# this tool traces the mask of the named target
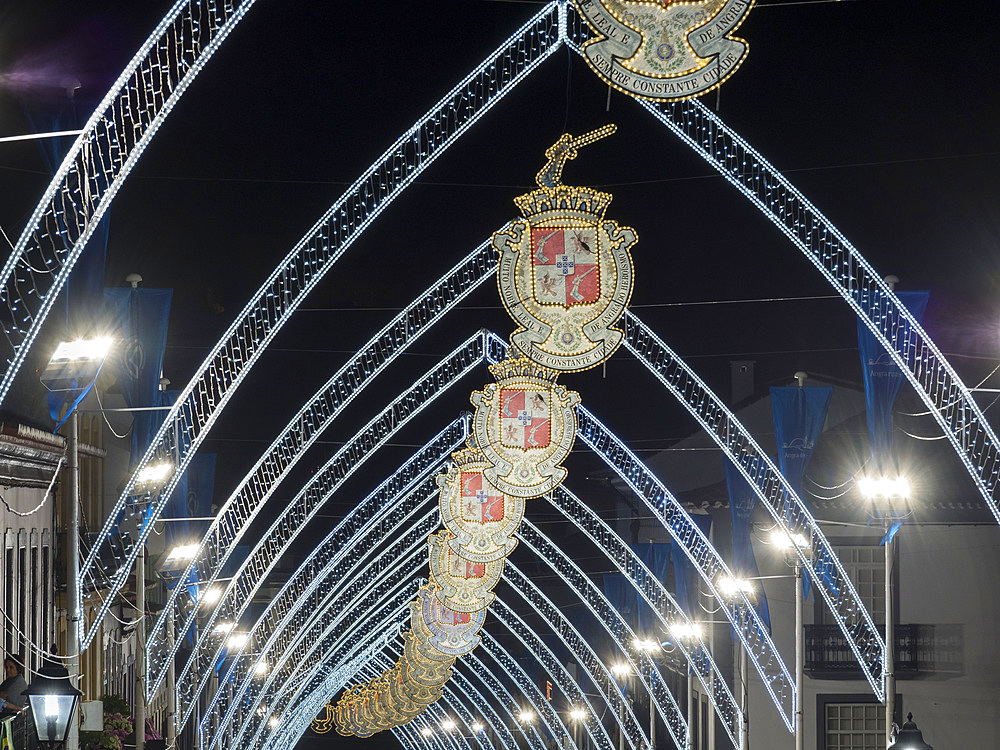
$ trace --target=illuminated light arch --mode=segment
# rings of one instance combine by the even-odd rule
[[[587,34],[579,18],[561,2],[549,4],[438,104],[437,108],[394,144],[310,231],[262,287],[233,324],[179,399],[138,468],[159,455],[179,454],[180,466],[154,501],[150,521],[155,520],[182,472],[218,414],[256,359],[312,287],[353,240],[421,170],[564,41],[577,51]],[[998,520],[1000,512],[993,495],[1000,467],[995,435],[959,377],[890,290],[844,237],[750,146],[701,105],[691,100],[672,104],[642,104],[700,154],[744,194],[804,252],[884,344],[930,408]],[[82,570],[91,574],[113,527],[125,519],[128,500],[136,487],[132,476]],[[877,695],[882,691],[871,673],[871,661],[859,658]],[[111,585],[117,591],[125,581],[129,565],[123,565]],[[150,527],[148,522],[138,530],[138,542],[144,542]],[[84,646],[89,645],[96,627],[83,635]],[[449,120],[445,107],[451,107],[456,120]],[[741,461],[736,462],[743,472],[750,471]],[[174,435],[182,435],[179,446]]]
[[[230,554],[263,505],[304,454],[341,412],[374,378],[380,367],[388,366],[437,320],[452,309],[489,278],[494,253],[489,242],[484,242],[392,319],[332,376],[293,417],[221,507],[193,558],[180,578],[185,580],[193,573],[206,589],[212,586]],[[147,640],[147,683],[154,692],[165,678],[168,664],[178,651],[180,639],[169,637],[168,628],[183,622],[181,633],[189,630],[194,620],[197,604],[191,602],[175,587],[149,633]]]
[[[631,584],[655,616],[664,632],[669,632],[671,623],[680,622],[690,626],[691,621],[664,586],[633,551],[596,513],[565,486],[561,486],[547,497],[551,505],[591,541]],[[743,715],[737,704],[702,637],[698,636],[691,646],[682,640],[678,645],[701,684],[704,693],[712,697],[712,703],[734,747],[740,748],[743,729]]]
[[[253,594],[276,564],[281,552],[293,542],[344,481],[415,416],[481,362],[484,336],[476,334],[460,345],[393,401],[339,449],[281,511],[233,576],[222,597],[201,627],[204,633],[177,678],[177,714],[186,719],[207,679],[224,642],[222,635],[213,637],[213,626],[225,612],[232,622],[249,604]],[[192,671],[201,680],[188,679]],[[192,610],[189,624],[197,610]]]
[[[367,226],[441,153],[562,44],[560,14],[554,1],[541,10],[444,97],[381,156],[310,229],[261,286],[220,339],[176,401],[123,490],[101,533],[81,567],[81,598],[85,579],[95,576],[101,555],[113,559],[118,555],[109,540],[113,529],[134,527],[135,547],[122,558],[109,587],[114,594],[124,585],[136,555],[193,456],[221,412],[256,361],[304,299]],[[170,476],[151,499],[150,509],[140,517],[130,502],[138,493],[138,473],[149,463],[176,458],[177,462]],[[87,648],[98,630],[96,624],[82,633],[81,648]],[[95,622],[102,621],[113,595],[97,607]]]
[[[764,634],[763,627],[755,622],[752,608],[737,603],[728,614],[747,643],[748,650],[758,670],[765,679],[765,684],[775,687],[770,694],[787,722],[792,714],[789,693],[790,678],[768,637]],[[696,540],[692,558],[705,557],[705,551],[698,544],[708,545],[707,540],[697,541],[694,525],[673,498],[671,512],[664,516],[672,523],[670,530],[682,544],[690,544]],[[504,355],[505,344],[498,338],[492,335],[485,338],[482,345],[488,352],[488,358],[496,360]],[[701,573],[707,582],[711,582],[714,575],[721,569],[721,560],[713,550],[710,558],[713,574]],[[700,566],[703,560],[696,560]]]
[[[59,293],[88,240],[148,144],[196,76],[255,1],[181,0],[175,3],[126,66],[88,120],[47,187],[0,273],[0,309],[6,308],[2,327],[12,351],[5,356],[0,388],[0,403],[4,400]]]
[[[554,630],[582,667],[587,670],[594,684],[603,688],[605,697],[615,710],[615,716],[626,716],[624,727],[632,747],[641,747],[644,740],[641,728],[630,707],[624,704],[614,680],[603,663],[555,605],[508,560],[505,569],[505,577],[515,590],[551,622],[559,624]],[[533,530],[533,549],[550,567],[556,558],[554,570],[566,577],[566,570],[575,570],[575,575],[569,576],[573,590],[602,623],[616,622],[615,628],[608,630],[650,690],[650,675],[656,670],[644,651],[637,662],[630,652],[634,636],[601,592],[559,551],[537,530]],[[315,672],[331,660],[326,653],[317,660],[315,648],[280,660],[296,665],[284,681],[284,685],[275,692],[273,681],[259,689],[256,697],[240,698],[251,723],[255,721],[255,710],[262,696],[267,694],[275,701],[286,706],[285,711],[314,692],[307,687],[316,683]],[[651,691],[659,711],[677,742],[683,735],[684,720],[671,695],[663,689],[661,681],[656,680]],[[227,715],[221,723],[221,733],[211,741],[213,745],[221,741],[224,746],[244,746],[246,726],[241,724],[240,734],[228,734],[228,728],[233,722],[233,717]],[[315,608],[303,635],[298,640],[302,643],[316,643],[317,637],[312,631],[325,622],[323,613],[331,609],[324,604]],[[517,628],[519,618],[504,617],[505,606],[497,614],[507,626]],[[523,624],[514,633],[530,644],[529,632]],[[295,670],[300,665],[314,664],[305,678]],[[291,698],[284,700],[288,687],[299,686]],[[387,572],[380,570],[376,576],[383,579]],[[542,666],[551,667],[542,656]],[[325,571],[320,575],[329,576],[330,572]],[[281,725],[287,720],[283,715]]]

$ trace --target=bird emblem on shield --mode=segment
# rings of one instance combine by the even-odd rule
[[[612,327],[626,310],[632,291],[632,264],[629,248],[637,241],[634,231],[604,217],[611,195],[587,188],[565,186],[560,182],[564,162],[576,157],[577,149],[615,131],[613,124],[576,138],[565,133],[546,153],[548,161],[536,177],[539,188],[514,200],[524,216],[493,236],[492,245],[500,254],[498,283],[504,307],[520,327],[510,338],[515,347],[537,364],[559,371],[577,371],[594,367],[610,357],[624,339],[621,331]]]

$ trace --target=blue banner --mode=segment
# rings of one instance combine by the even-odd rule
[[[700,619],[701,612],[696,597],[692,596],[692,586],[697,592],[697,581],[693,579],[693,567],[684,551],[680,549],[674,549],[672,556],[675,580],[676,594],[675,599],[682,610],[691,618]],[[711,530],[712,516],[707,514],[690,514],[691,518],[707,538]]]
[[[860,319],[857,324],[859,346],[867,404],[867,417],[871,454],[877,472],[882,473],[890,468],[885,464],[892,459],[893,407],[903,381],[903,375],[886,350]],[[928,291],[895,292],[905,307],[918,322],[922,320],[929,297]],[[863,295],[862,307],[884,314],[887,303],[873,296]],[[901,339],[905,336],[907,325],[901,321],[899,335]]]
[[[604,593],[611,605],[629,625],[635,631],[637,607],[636,593],[631,581],[621,574],[604,573],[603,578]]]
[[[108,318],[116,337],[116,344],[112,354],[115,370],[122,395],[130,408],[161,406],[160,386],[172,293],[171,289],[106,288],[104,292]],[[134,414],[132,431],[131,464],[135,465],[148,447],[164,416],[162,412],[141,411]]]
[[[724,469],[728,489],[732,531],[732,573],[739,578],[748,579],[760,577],[752,546],[752,517],[758,502],[757,494],[736,467],[728,458],[724,458]],[[753,581],[759,597],[755,608],[761,620],[770,632],[769,610],[763,587],[759,581]]]
[[[833,391],[831,387],[772,387],[770,391],[778,457],[779,469],[794,491],[801,497],[803,478],[817,441],[823,431]]]
[[[632,550],[646,566],[660,583],[666,586],[667,578],[669,571],[671,544],[667,543],[643,543],[630,545]],[[649,606],[636,590],[635,593],[638,615],[638,626],[644,638],[654,638],[653,634],[659,632],[654,614]],[[656,637],[657,643],[663,639]]]

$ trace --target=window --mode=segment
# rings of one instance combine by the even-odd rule
[[[847,574],[875,624],[885,624],[885,557],[884,547],[871,545],[855,546],[838,546],[836,552]]]
[[[870,703],[826,703],[824,720],[825,738],[825,750],[880,750],[885,747],[885,710],[880,704]]]

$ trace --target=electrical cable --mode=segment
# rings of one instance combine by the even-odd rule
[[[51,495],[51,492],[59,472],[59,470],[66,457],[63,455],[59,460],[53,472],[52,478],[41,502],[33,509],[25,513],[13,509],[1,495],[0,500],[6,508],[8,512],[21,517],[27,517],[32,515],[41,509]]]

